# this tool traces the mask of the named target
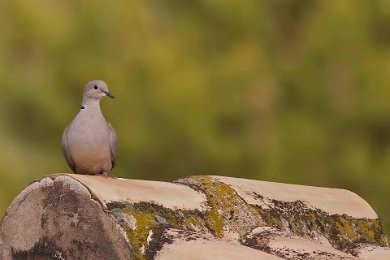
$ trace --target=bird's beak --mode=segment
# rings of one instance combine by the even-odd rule
[[[114,99],[114,97],[110,92],[106,91],[102,91],[106,96],[111,98]]]

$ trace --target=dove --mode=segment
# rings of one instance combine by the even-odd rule
[[[114,128],[107,122],[102,113],[100,107],[100,100],[105,97],[115,98],[109,91],[107,84],[103,81],[99,80],[95,80],[86,84],[84,90],[81,109],[74,119],[65,129],[62,138],[62,150],[67,163],[74,173],[78,174],[93,175],[98,175],[106,177],[110,176],[110,171],[114,168],[118,154],[118,139]]]

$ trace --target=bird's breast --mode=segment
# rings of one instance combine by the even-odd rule
[[[111,160],[108,131],[108,125],[103,117],[85,114],[86,115],[79,115],[74,119],[74,123],[68,134],[68,139],[70,146],[69,148],[76,167],[86,169],[93,171],[98,171],[100,168],[105,169],[111,166]]]

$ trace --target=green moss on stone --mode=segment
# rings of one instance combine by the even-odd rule
[[[262,224],[261,216],[259,211],[256,207],[245,202],[236,192],[231,186],[219,181],[213,177],[207,176],[192,176],[178,181],[204,193],[206,195],[209,208],[205,215],[205,219],[210,230],[215,237],[222,237],[228,233],[234,233],[240,236],[240,237],[254,228]]]
[[[357,238],[356,228],[352,225],[354,225],[353,221],[351,221],[344,216],[339,216],[337,220],[336,218],[335,224],[337,229],[341,234],[345,234],[349,239],[354,240]]]
[[[223,229],[224,223],[223,219],[218,213],[215,207],[214,207],[210,210],[209,214],[206,215],[206,221],[212,229],[212,233],[217,237],[222,237],[223,235]]]
[[[169,209],[161,206],[150,203],[141,203],[133,204],[129,207],[116,203],[114,208],[119,208],[123,214],[134,217],[136,221],[134,229],[128,226],[125,221],[120,221],[120,225],[126,230],[129,241],[133,249],[137,259],[144,259],[144,254],[148,247],[147,240],[150,230],[163,226],[172,227],[182,229],[186,229],[203,232],[204,233],[208,232],[208,228],[204,216],[200,211],[190,210],[186,211]],[[157,220],[157,216],[161,218],[165,219],[166,223],[159,223]],[[142,248],[146,249],[143,252]]]
[[[157,223],[153,216],[150,212],[136,211],[130,211],[127,209],[123,209],[124,213],[134,217],[136,220],[136,229],[127,228],[128,238],[135,252],[134,252],[138,259],[143,259],[143,253],[141,252],[141,248],[146,246],[147,242],[147,238],[151,229],[157,225]]]
[[[197,231],[201,230],[206,233],[208,230],[205,226],[205,222],[204,220],[199,218],[199,216],[189,215],[183,219],[183,227],[190,230]]]

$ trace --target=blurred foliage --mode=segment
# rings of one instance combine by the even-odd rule
[[[170,180],[193,174],[216,174],[300,184],[346,188],[358,193],[374,207],[390,232],[390,207],[387,203],[390,191],[390,1],[338,0],[311,1],[307,0],[229,0],[111,1],[56,1],[42,0],[30,1],[0,1],[0,141],[0,216],[13,198],[28,183],[47,174],[69,171],[60,151],[61,132],[78,112],[84,84],[93,79],[104,79],[118,99],[102,101],[104,114],[117,130],[120,140],[120,157],[114,175],[132,178]]]

